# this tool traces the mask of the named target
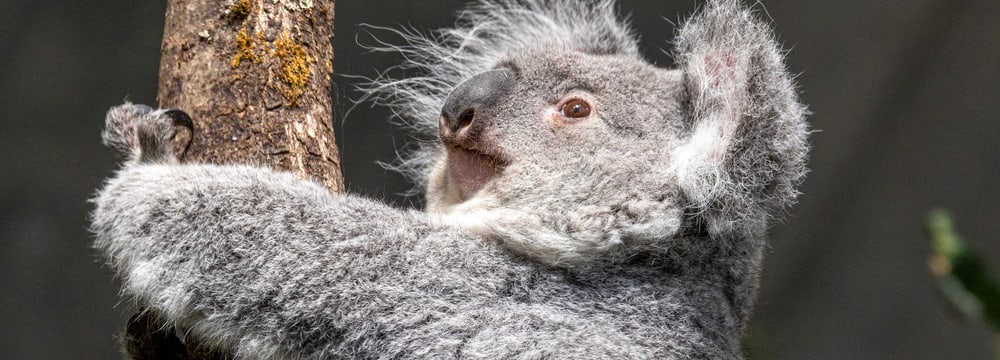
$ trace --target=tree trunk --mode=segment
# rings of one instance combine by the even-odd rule
[[[324,185],[334,192],[343,192],[338,152],[334,140],[330,91],[333,54],[332,48],[334,0],[238,0],[232,1],[170,0],[167,6],[159,77],[158,102],[160,108],[176,108],[188,112],[194,121],[194,130],[190,137],[178,139],[178,143],[190,143],[189,147],[176,146],[185,162],[218,163],[246,163],[269,166],[293,172],[301,177]],[[210,359],[231,358],[231,349],[208,348],[189,335],[183,338],[176,336],[186,330],[166,327],[158,315],[146,309],[141,309],[129,321],[122,340],[127,355],[137,359],[152,358]]]

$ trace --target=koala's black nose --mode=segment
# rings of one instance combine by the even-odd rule
[[[476,75],[457,86],[447,98],[442,110],[441,127],[442,135],[456,134],[460,130],[481,119],[491,106],[511,89],[514,82],[513,74],[506,70],[493,70]]]

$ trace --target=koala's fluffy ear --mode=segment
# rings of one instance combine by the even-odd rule
[[[710,0],[702,11],[683,26],[676,40],[675,55],[682,71],[685,90],[685,144],[678,149],[673,159],[678,180],[692,207],[705,216],[710,230],[721,231],[742,225],[765,224],[769,213],[793,202],[797,194],[796,186],[804,175],[804,162],[807,152],[807,126],[804,120],[806,109],[798,101],[794,85],[783,61],[783,54],[767,24],[759,20],[756,14],[735,0]]]

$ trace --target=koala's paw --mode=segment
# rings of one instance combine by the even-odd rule
[[[131,163],[175,162],[176,158],[172,145],[172,140],[176,133],[176,126],[183,126],[189,129],[193,129],[193,123],[189,115],[180,110],[172,109],[155,110],[148,106],[139,104],[126,103],[109,109],[106,118],[105,129],[102,134],[103,143],[112,148]]]

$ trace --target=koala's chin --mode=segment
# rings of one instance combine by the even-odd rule
[[[457,147],[448,149],[447,162],[447,176],[449,183],[453,185],[458,194],[460,199],[464,201],[471,197],[479,191],[500,171],[501,165],[498,160],[475,150]]]
[[[457,147],[449,147],[445,156],[434,168],[430,177],[427,192],[427,207],[429,212],[440,213],[451,213],[459,205],[468,202],[483,190],[489,182],[501,175],[506,162],[497,157],[472,149]]]

